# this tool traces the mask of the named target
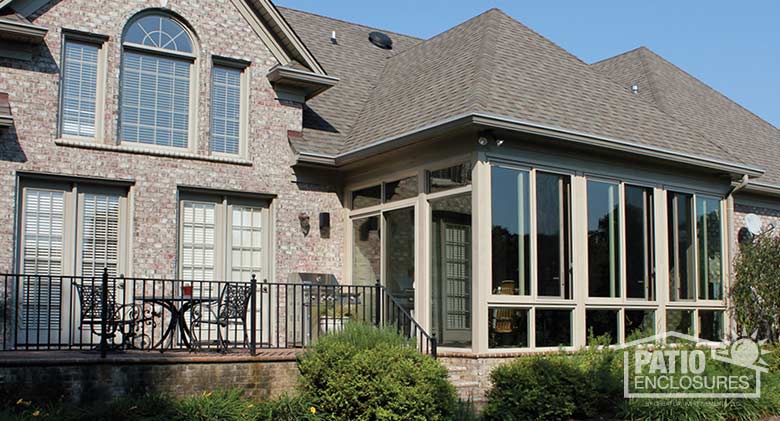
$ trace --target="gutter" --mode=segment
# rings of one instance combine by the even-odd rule
[[[536,134],[586,145],[650,157],[678,163],[719,170],[732,174],[754,177],[759,177],[764,174],[764,170],[755,167],[658,148],[591,134],[520,120],[483,113],[468,113],[444,119],[435,123],[398,135],[381,140],[348,152],[335,155],[323,155],[299,153],[299,162],[307,162],[312,159],[320,160],[324,158],[333,160],[336,167],[355,161],[368,154],[379,152],[373,150],[389,148],[391,143],[411,143],[410,139],[417,138],[427,135],[432,131],[439,130],[444,126],[464,125],[468,123],[495,128],[510,130],[521,133]]]
[[[48,30],[47,28],[32,24],[28,24],[20,22],[12,21],[5,19],[0,19],[0,34],[24,38],[26,40],[36,43],[42,42]]]
[[[775,197],[780,197],[780,186],[762,183],[750,182],[746,187],[745,185],[744,191],[747,192]]]

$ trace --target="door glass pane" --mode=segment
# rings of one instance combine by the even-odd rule
[[[491,180],[492,220],[492,293],[498,295],[530,295],[531,286],[530,281],[530,215],[529,172],[497,167],[493,167]]]
[[[712,341],[722,341],[724,338],[724,315],[723,311],[699,310],[699,327],[700,331],[699,338]]]
[[[491,349],[498,348],[521,348],[528,347],[529,323],[528,316],[529,310],[525,309],[494,307],[488,309],[489,333],[489,346]]]
[[[617,344],[618,340],[618,310],[586,310],[586,335],[589,345],[592,339],[608,336],[610,344]]]
[[[471,347],[471,193],[460,195],[430,201],[432,215],[431,248],[432,315],[432,329],[437,335],[442,346],[459,347]]]
[[[215,236],[216,214],[216,204],[190,201],[184,201],[183,205],[182,224],[182,279],[187,280],[202,280],[209,281],[215,279]]]
[[[571,318],[572,310],[562,310],[536,309],[536,347],[547,347],[572,346],[572,322]]]
[[[693,207],[692,203],[693,195],[669,192],[668,197],[668,222],[669,248],[668,252],[670,268],[670,297],[671,301],[695,299],[694,252]]]
[[[413,207],[384,213],[386,220],[385,250],[386,280],[385,284],[388,291],[408,312],[413,315],[414,305],[415,253],[415,212]]]
[[[466,186],[471,184],[471,162],[464,162],[464,163],[450,167],[433,171],[429,171],[427,179],[429,193],[434,193],[459,187]]]
[[[620,280],[619,207],[619,193],[617,184],[588,181],[587,186],[588,228],[588,273],[589,297],[620,297]]]
[[[692,336],[694,334],[693,327],[694,326],[693,321],[694,312],[691,310],[668,310],[667,313],[667,323],[666,321],[667,332],[676,332]]]
[[[263,208],[233,205],[231,217],[231,265],[230,280],[239,281],[250,281],[253,274],[262,276],[264,268],[264,260],[263,229],[262,220]]]
[[[381,185],[378,185],[352,192],[352,209],[358,209],[381,204],[381,193],[382,189]]]
[[[120,199],[118,195],[95,194],[84,194],[82,198],[83,202],[81,258],[81,271],[83,276],[101,276],[104,267],[108,269],[109,275],[113,277],[117,276],[119,256],[119,203]]]
[[[624,329],[625,341],[629,342],[655,335],[655,312],[652,310],[641,310],[627,309],[623,312],[625,313],[624,322]]]
[[[632,298],[654,299],[654,245],[653,190],[649,188],[630,186],[625,186],[626,235],[627,297]]]
[[[721,219],[720,200],[697,197],[697,235],[699,259],[699,299],[719,300],[723,298],[723,280],[722,270],[723,264],[721,234]]]
[[[353,243],[352,280],[354,285],[373,285],[380,280],[381,250],[381,240],[379,222],[379,216],[373,216],[365,218],[357,219],[353,220]]]
[[[401,180],[385,183],[384,188],[384,201],[389,202],[411,198],[416,197],[418,193],[418,176],[412,176]]]
[[[570,177],[561,175],[538,172],[536,178],[537,255],[537,281],[538,295],[543,296],[570,298],[571,288],[569,276],[570,249]]]

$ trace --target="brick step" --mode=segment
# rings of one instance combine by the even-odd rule
[[[461,388],[468,388],[477,387],[479,386],[479,382],[475,381],[451,381],[452,384],[456,389]]]
[[[464,366],[447,366],[448,372],[452,373],[457,372],[463,372],[468,370],[468,368]]]

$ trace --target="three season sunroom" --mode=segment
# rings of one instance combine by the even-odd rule
[[[670,177],[649,167],[623,168],[594,159],[507,150],[479,152],[444,160],[430,160],[411,169],[347,183],[346,200],[349,209],[347,278],[354,283],[382,282],[427,330],[436,334],[442,350],[483,354],[576,348],[588,344],[591,338],[607,335],[613,345],[672,330],[711,341],[725,340],[728,324],[725,299],[728,274],[726,236],[727,188],[703,178]]]

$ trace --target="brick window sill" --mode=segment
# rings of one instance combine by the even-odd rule
[[[112,145],[98,143],[90,141],[67,139],[56,139],[55,144],[59,146],[71,147],[95,150],[112,151],[121,153],[125,153],[156,156],[162,157],[203,161],[246,166],[252,166],[252,162],[246,159],[221,156],[201,155],[195,154],[188,152],[180,152],[172,150],[166,150],[147,148],[142,146]]]

